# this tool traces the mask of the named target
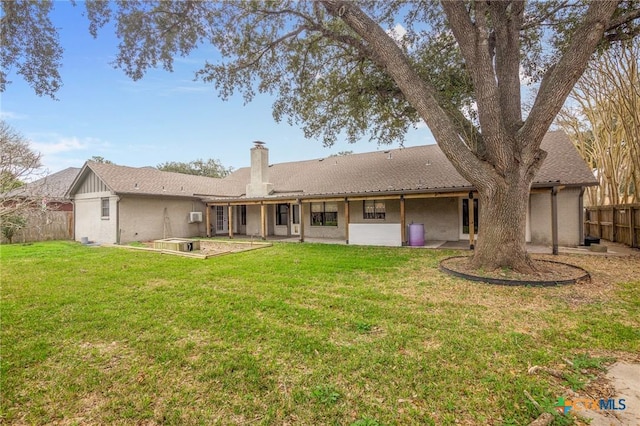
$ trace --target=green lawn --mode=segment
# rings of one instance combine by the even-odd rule
[[[549,410],[568,385],[544,374],[528,375],[527,370],[532,364],[556,368],[565,359],[615,358],[640,352],[640,282],[628,278],[640,276],[640,258],[559,257],[591,271],[593,284],[548,288],[512,288],[470,283],[444,275],[437,270],[438,260],[457,252],[394,248],[366,248],[350,246],[282,243],[264,249],[200,260],[113,248],[94,248],[66,242],[1,246],[1,423],[36,424],[299,424],[304,425],[527,424],[540,413],[523,394],[525,390]],[[574,387],[587,379],[576,372]],[[560,416],[555,424],[567,423]]]

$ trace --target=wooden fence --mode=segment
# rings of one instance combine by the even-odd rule
[[[13,243],[20,243],[50,240],[69,240],[73,238],[73,212],[69,211],[53,211],[36,211],[30,212],[25,215],[27,220],[26,226],[20,230],[16,231],[12,239]],[[2,236],[2,243],[7,242]]]
[[[640,248],[640,204],[626,204],[622,205],[594,206],[586,208],[584,226],[584,231],[586,236],[591,236],[625,244],[632,247]]]

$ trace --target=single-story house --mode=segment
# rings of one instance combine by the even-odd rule
[[[227,235],[231,238],[242,235],[264,238],[279,237],[338,240],[351,244],[400,246],[420,244],[423,240],[472,242],[482,225],[478,220],[479,205],[476,191],[455,169],[436,144],[269,165],[269,151],[261,141],[250,150],[251,163],[221,180],[162,172],[148,168],[137,169],[87,162],[70,191],[76,207],[76,240],[85,235],[98,241],[126,243],[130,241],[176,237]],[[527,241],[539,244],[577,246],[583,239],[583,194],[585,186],[596,185],[597,181],[564,132],[552,131],[545,136],[541,146],[548,154],[532,185],[527,221]],[[190,223],[191,212],[203,212],[203,222]]]

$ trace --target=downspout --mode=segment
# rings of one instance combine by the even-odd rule
[[[583,196],[585,191],[585,187],[583,185],[580,190],[579,197],[579,239],[578,244],[579,246],[584,244],[584,223],[585,219],[584,204]]]
[[[552,255],[558,255],[558,217],[557,200],[558,188],[554,185],[551,190],[551,199],[552,233]]]
[[[119,209],[119,205],[121,200],[119,196],[116,196],[116,227],[117,231],[116,238],[116,244],[120,246],[121,234],[121,230],[119,224],[120,224]]]

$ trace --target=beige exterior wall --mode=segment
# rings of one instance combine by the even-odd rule
[[[420,223],[424,225],[425,233],[425,240],[437,240],[456,241],[460,239],[461,218],[460,201],[458,197],[441,198],[405,199],[406,235],[408,239],[408,226],[413,223]],[[579,188],[569,188],[558,192],[558,215],[559,245],[574,246],[579,245]],[[527,239],[536,244],[551,244],[551,193],[531,194],[527,233]],[[309,238],[346,239],[345,202],[338,202],[338,226],[310,226],[311,208],[310,203],[304,203],[304,213],[300,216],[304,223],[304,237]],[[400,200],[385,200],[385,220],[364,219],[362,201],[350,201],[349,206],[350,217],[349,224],[400,224]],[[246,234],[260,236],[260,205],[248,205],[247,210]],[[287,236],[289,232],[287,226],[275,226],[275,205],[267,205],[267,235]]]
[[[340,239],[346,239],[346,227],[344,202],[337,202],[338,212],[338,226],[311,226],[311,203],[304,203],[304,212],[301,216],[301,221],[304,221],[304,234],[305,238],[317,238]]]
[[[246,235],[261,237],[261,205],[247,205],[247,223],[245,227]],[[275,221],[275,205],[266,205],[267,223],[267,235],[274,235]]]
[[[385,219],[364,219],[364,201],[353,201],[349,202],[350,223],[359,224],[364,223],[368,224],[383,223],[400,223],[400,200],[379,200],[385,202]]]
[[[427,199],[409,199],[405,201],[405,214],[407,226],[413,223],[420,223],[424,224],[425,234],[425,240],[434,240],[457,241],[460,233],[459,198],[429,198]]]
[[[568,188],[558,192],[557,198],[558,210],[558,244],[562,246],[575,246],[579,245],[579,232],[581,212],[579,210],[579,200],[580,188]],[[532,194],[530,198],[531,242],[535,244],[543,244],[548,245],[552,244],[551,205],[551,195],[549,191],[548,193],[542,193]]]
[[[114,244],[117,242],[117,203],[118,197],[107,191],[102,192],[78,194],[74,197],[75,227],[75,237],[76,241],[80,241],[86,237],[90,241],[101,243]],[[109,198],[109,218],[102,218],[102,198]]]
[[[199,201],[164,198],[122,197],[119,205],[120,215],[120,243],[125,244],[135,241],[148,241],[172,237],[201,237],[206,235],[205,213],[205,205]],[[202,212],[203,221],[198,223],[189,223],[189,215],[191,211]]]

